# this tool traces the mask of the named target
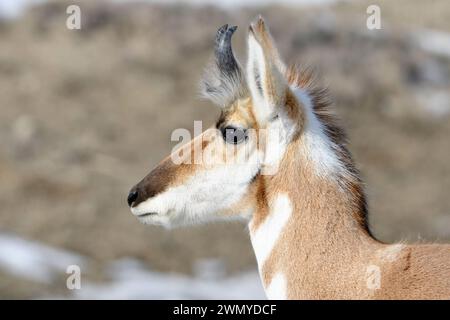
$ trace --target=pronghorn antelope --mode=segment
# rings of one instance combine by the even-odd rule
[[[216,125],[180,148],[163,161],[129,192],[128,200],[132,213],[143,223],[169,226],[240,217],[248,220],[249,231],[263,285],[269,299],[435,299],[450,298],[450,246],[434,244],[409,245],[381,243],[372,236],[368,228],[366,201],[361,180],[346,145],[346,139],[333,114],[324,90],[314,86],[312,74],[293,67],[287,68],[281,60],[265,22],[260,18],[250,25],[248,35],[248,60],[245,72],[236,59],[231,48],[231,37],[236,27],[223,26],[216,34],[215,57],[202,82],[203,93],[223,109]],[[209,155],[208,164],[198,160],[195,150]],[[175,164],[173,154],[185,161]]]

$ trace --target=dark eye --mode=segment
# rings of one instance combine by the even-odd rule
[[[239,128],[231,126],[228,126],[221,129],[222,135],[224,139],[227,143],[234,144],[238,144],[246,140],[247,138],[247,133],[246,129],[242,128]]]

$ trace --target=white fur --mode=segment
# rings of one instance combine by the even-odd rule
[[[272,175],[277,173],[279,166],[287,148],[292,139],[292,137],[295,132],[296,126],[290,118],[281,110],[278,118],[268,123],[265,130],[267,134],[265,144],[265,148],[264,159],[261,174],[266,175]]]
[[[400,256],[400,252],[404,249],[405,245],[400,243],[396,244],[394,244],[390,245],[385,248],[382,249],[377,252],[377,255],[381,260],[390,262],[394,262]]]
[[[341,173],[344,171],[344,167],[337,156],[334,150],[336,147],[326,134],[323,125],[313,112],[311,99],[306,91],[299,88],[291,88],[296,96],[302,103],[306,118],[305,128],[301,138],[306,149],[304,155],[315,167],[317,175],[330,178],[334,178],[336,173]]]
[[[202,169],[194,173],[186,182],[181,185],[172,187],[158,195],[143,202],[131,209],[132,213],[137,216],[151,212],[156,212],[157,214],[139,218],[143,223],[163,225],[167,227],[204,222],[220,218],[217,214],[218,211],[226,209],[237,203],[246,192],[251,179],[257,172],[259,168],[259,161],[255,158],[259,155],[255,151],[247,162],[243,162],[219,165],[210,169]]]
[[[275,274],[270,283],[265,290],[267,298],[271,300],[286,300],[287,298],[287,283],[286,278],[284,274],[280,272],[279,272]]]
[[[273,249],[279,237],[292,214],[292,206],[289,197],[285,194],[279,194],[270,206],[270,212],[261,225],[251,233],[251,240],[253,248],[254,249],[258,265],[260,272],[261,272],[263,266]],[[250,227],[252,229],[251,224]]]
[[[255,68],[260,76],[260,82],[263,87],[265,86],[263,82],[266,77],[266,67],[265,62],[264,53],[262,48],[258,42],[250,32],[248,39],[248,59],[247,66],[248,84],[251,94],[252,92],[253,103],[255,110],[255,116],[259,123],[264,123],[270,116],[273,111],[273,106],[270,106],[268,102],[261,93],[257,86],[255,79]]]

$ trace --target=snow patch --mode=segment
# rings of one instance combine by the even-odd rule
[[[415,30],[412,34],[414,40],[419,47],[423,50],[430,53],[450,58],[450,33],[442,31],[436,30],[425,29],[423,30]]]
[[[96,284],[90,283],[83,285],[81,290],[75,290],[73,298],[78,299],[227,299],[265,299],[265,295],[257,272],[245,272],[234,276],[223,278],[199,277],[190,277],[178,274],[168,274],[150,271],[146,269],[139,261],[131,259],[126,259],[115,262],[111,265],[110,272],[113,281],[109,283],[104,283]]]
[[[0,268],[16,276],[39,282],[50,283],[57,274],[65,273],[68,266],[75,264],[81,267],[85,265],[85,260],[80,255],[51,247],[46,245],[26,240],[14,235],[0,233]]]
[[[99,283],[85,281],[83,274],[89,271],[88,266],[89,258],[69,251],[55,248],[33,241],[24,239],[12,234],[0,232],[0,270],[20,278],[31,280],[36,282],[55,285],[54,281],[61,281],[60,275],[65,273],[69,265],[78,265],[81,269],[81,290],[68,290],[67,295],[50,298],[88,299],[264,299],[265,295],[257,271],[245,272],[236,275],[226,276],[223,264],[217,260],[207,260],[199,261],[195,268],[195,276],[191,277],[186,275],[156,272],[147,269],[141,261],[134,259],[124,259],[112,262],[105,270],[111,280]],[[48,296],[38,296],[34,298],[49,298]],[[58,287],[65,286],[65,282],[61,282]]]

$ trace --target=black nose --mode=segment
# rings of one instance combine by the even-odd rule
[[[136,200],[138,196],[138,192],[135,190],[134,190],[130,192],[127,199],[128,205],[131,207],[134,201]]]

